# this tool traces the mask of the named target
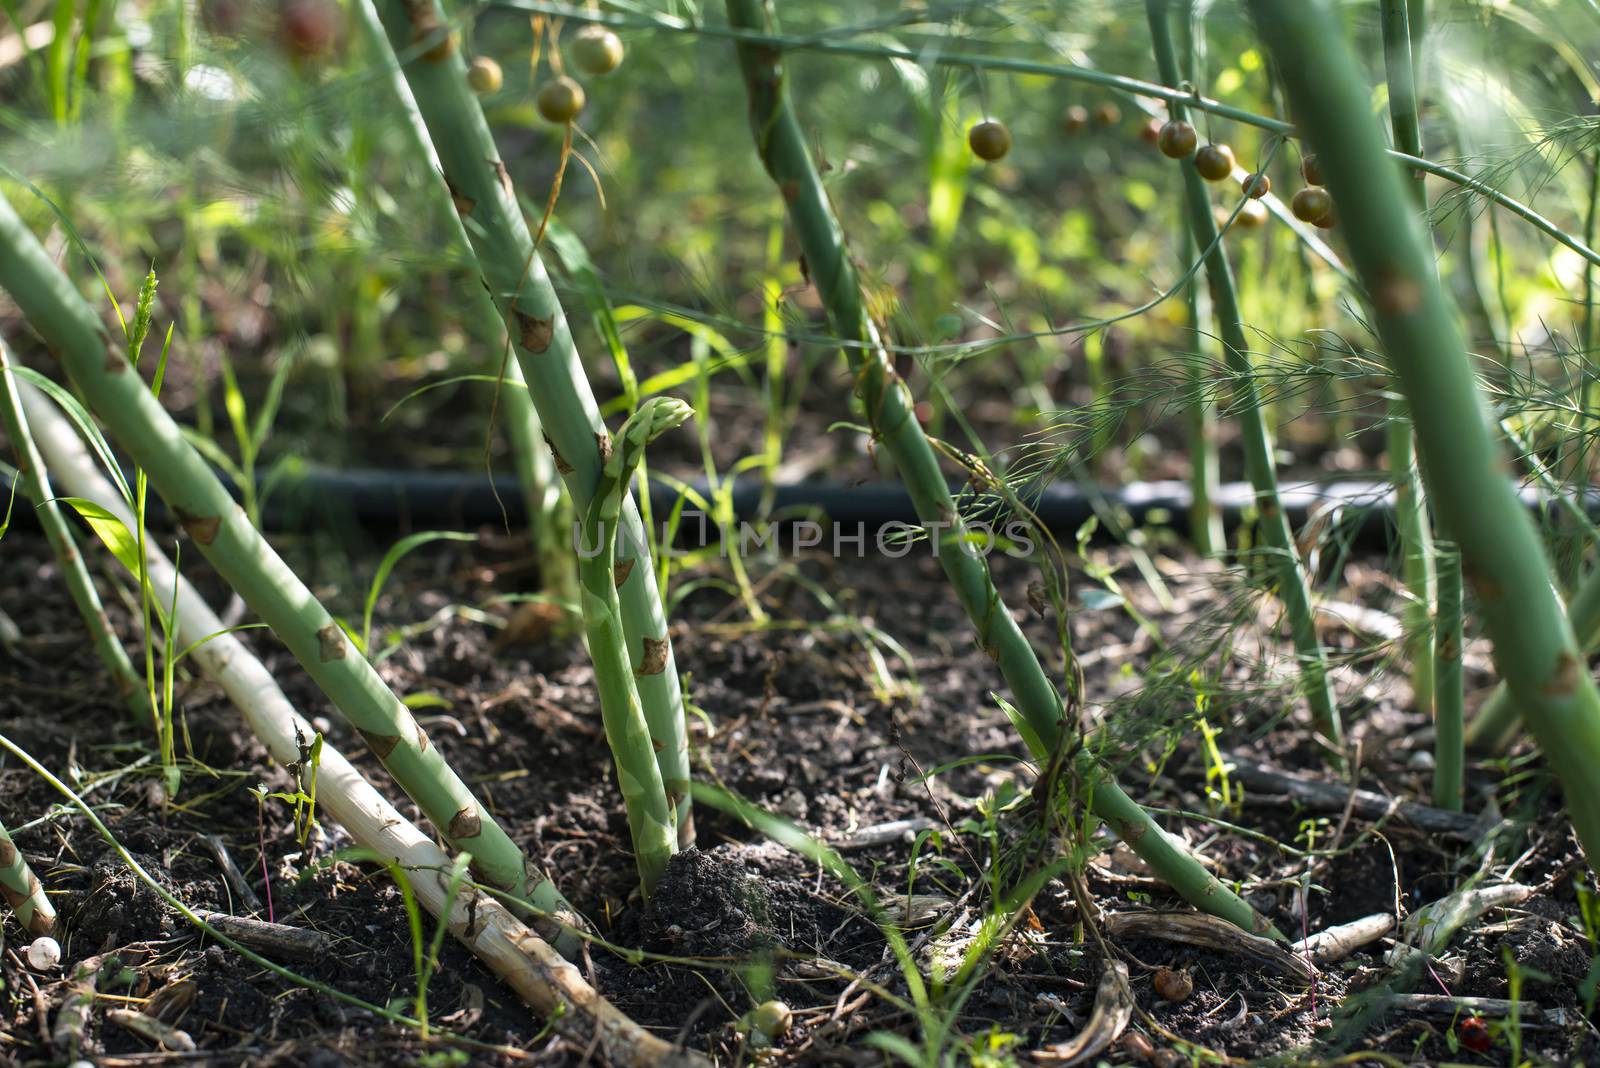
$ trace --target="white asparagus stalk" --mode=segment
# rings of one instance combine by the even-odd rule
[[[594,1043],[608,1062],[628,1068],[705,1064],[697,1054],[682,1050],[646,1031],[600,996],[565,958],[493,897],[469,888],[457,895],[447,920],[450,931],[536,1011],[583,1049]],[[204,640],[191,654],[204,674],[222,688],[275,759],[284,765],[300,759],[298,740],[314,737],[314,729],[297,713],[265,667],[231,634],[188,582],[176,574],[166,557],[151,545],[148,571],[159,603],[170,603],[177,583],[179,643],[185,647]],[[444,851],[399,812],[332,745],[323,744],[318,772],[318,804],[362,846],[395,862],[410,874],[413,891],[426,909],[437,918],[447,913],[450,860]],[[38,391],[22,381],[20,391],[38,445],[51,472],[71,494],[94,501],[131,526],[134,518],[100,473],[67,419]]]

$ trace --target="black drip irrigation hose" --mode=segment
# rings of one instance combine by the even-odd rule
[[[484,473],[306,467],[277,476],[263,511],[263,524],[272,531],[313,530],[352,522],[363,528],[473,527],[508,524],[515,530],[526,524],[527,513],[517,480],[507,473],[490,478]],[[1099,513],[1102,533],[1112,522],[1125,528],[1158,527],[1186,531],[1192,498],[1187,482],[1171,480],[1086,489],[1071,482],[1058,482],[1017,494],[1044,526],[1069,537]],[[909,493],[900,484],[808,481],[778,485],[772,489],[770,519],[781,527],[803,520],[824,521],[853,535],[858,529],[873,534],[890,527],[919,524]],[[1392,486],[1385,481],[1348,479],[1322,482],[1290,481],[1280,485],[1280,500],[1297,529],[1316,516],[1328,515],[1338,537],[1363,548],[1390,548],[1395,530]],[[1214,496],[1226,524],[1234,528],[1254,512],[1254,493],[1248,483],[1225,483]],[[739,479],[731,490],[732,511],[737,522],[760,520],[764,488],[758,480]],[[679,529],[679,541],[702,543],[714,536],[714,524],[686,503]],[[979,501],[970,494],[962,509],[1000,530],[1013,512],[992,497]],[[680,490],[673,483],[651,482],[652,507],[659,525],[678,503]],[[1553,517],[1562,506],[1547,495],[1526,487],[1521,494],[1529,508]],[[1586,514],[1600,517],[1600,488],[1586,492]],[[32,508],[17,507],[13,518],[27,523]],[[690,484],[702,498],[709,496],[705,483]]]

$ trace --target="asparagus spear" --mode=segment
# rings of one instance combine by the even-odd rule
[[[30,868],[4,826],[0,823],[0,895],[13,910],[20,924],[32,935],[41,936],[49,934],[54,927],[55,911],[47,899],[40,881]]]
[[[636,686],[636,673],[647,674],[648,663],[633,664],[629,658],[617,588],[616,545],[624,497],[647,444],[660,434],[687,421],[694,409],[680,400],[655,397],[645,402],[620,430],[602,468],[601,476],[582,523],[581,600],[589,648],[595,669],[607,739],[611,747],[627,812],[644,894],[649,897],[677,846],[670,808]]]
[[[466,69],[437,0],[377,0],[378,10],[437,153],[442,171],[483,274],[481,280],[499,305],[505,307],[514,346],[548,442],[578,514],[583,516],[596,492],[609,439],[564,314],[477,99],[468,84]],[[619,597],[630,658],[651,668],[635,680],[681,846],[694,841],[688,785],[690,777],[683,701],[665,616],[637,508],[629,494],[623,505],[618,547]]]

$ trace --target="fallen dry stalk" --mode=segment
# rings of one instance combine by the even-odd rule
[[[1290,951],[1319,965],[1341,961],[1363,947],[1387,935],[1395,927],[1395,917],[1390,913],[1378,913],[1322,930],[1291,945]]]
[[[1151,938],[1199,946],[1219,952],[1246,956],[1270,967],[1279,974],[1294,981],[1308,984],[1316,978],[1316,971],[1305,959],[1272,940],[1246,933],[1230,923],[1206,914],[1185,912],[1121,912],[1104,915],[1103,928],[1108,936]]]
[[[317,960],[327,952],[331,945],[329,936],[319,931],[201,909],[195,909],[196,914],[224,935],[267,956],[305,960]]]
[[[1480,835],[1480,820],[1475,816],[1408,802],[1400,802],[1371,791],[1355,790],[1353,802],[1349,786],[1336,783],[1301,778],[1281,772],[1238,755],[1225,754],[1233,777],[1255,791],[1286,795],[1294,802],[1309,810],[1341,812],[1349,805],[1353,814],[1364,819],[1382,819],[1387,817],[1420,830],[1462,841],[1471,841]]]
[[[84,1049],[84,1033],[95,1000],[99,973],[106,960],[103,956],[93,956],[80,962],[74,967],[66,996],[56,1015],[50,1034],[50,1043],[67,1063],[77,1062]]]
[[[1394,994],[1388,1004],[1389,1009],[1419,1015],[1454,1017],[1458,1015],[1477,1015],[1486,1017],[1503,1018],[1517,1015],[1524,1023],[1537,1022],[1563,1027],[1575,1020],[1575,1014],[1560,1008],[1543,1009],[1526,1001],[1515,1001],[1497,998],[1428,994]]]
[[[206,835],[201,839],[213,855],[228,885],[250,912],[262,912],[264,907],[238,867],[219,835]]]
[[[182,1052],[192,1052],[198,1049],[194,1039],[186,1032],[138,1011],[127,1009],[113,1008],[106,1011],[105,1015],[107,1020],[168,1050]]]
[[[1069,1067],[1087,1062],[1119,1038],[1131,1020],[1134,1006],[1127,966],[1121,962],[1112,960],[1106,963],[1097,989],[1095,1003],[1089,1020],[1081,1032],[1068,1041],[1033,1052],[1031,1056],[1038,1063]]]
[[[537,1012],[581,1049],[593,1048],[612,1064],[633,1068],[705,1064],[700,1055],[680,1049],[646,1031],[600,996],[556,950],[491,896],[469,889],[451,901],[447,894],[451,859],[397,810],[331,745],[324,743],[318,773],[318,804],[362,846],[395,862],[410,874],[413,892],[432,915],[447,918],[449,930]],[[203,673],[223,688],[276,761],[286,765],[299,759],[299,741],[314,737],[314,729],[298,715],[264,665],[230,634],[202,598],[153,545],[149,554],[149,575],[160,603],[170,603],[177,583],[179,641],[186,646],[198,644],[192,654]],[[132,524],[125,505],[104,479],[66,419],[38,391],[25,384],[21,390],[38,443],[52,472],[71,493],[94,501]]]

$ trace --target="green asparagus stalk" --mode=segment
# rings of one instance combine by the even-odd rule
[[[55,911],[47,898],[42,885],[14,843],[4,825],[0,822],[0,895],[13,910],[21,926],[36,937],[48,934],[54,929]]]
[[[623,503],[647,444],[662,433],[685,422],[694,410],[686,403],[669,397],[647,400],[619,431],[583,520],[580,563],[581,599],[587,640],[596,675],[607,739],[611,747],[627,812],[644,896],[648,899],[677,846],[671,811],[639,698],[622,624],[615,551]]]
[[[1435,563],[1425,495],[1415,457],[1412,424],[1406,399],[1397,393],[1388,401],[1385,425],[1386,449],[1390,474],[1395,486],[1396,516],[1402,560],[1402,575],[1409,596],[1403,614],[1407,655],[1411,664],[1414,701],[1418,711],[1429,712],[1434,708],[1434,662],[1432,613],[1435,593]],[[1418,158],[1423,154],[1413,52],[1414,38],[1420,34],[1420,25],[1414,26],[1407,0],[1381,0],[1381,21],[1391,121],[1396,149]],[[1411,184],[1419,212],[1426,212],[1426,188],[1418,171]]]
[[[264,539],[108,336],[105,327],[5,200],[0,197],[0,283],[47,342],[87,400],[175,514],[190,538],[216,570],[287,646],[335,706],[352,723],[398,783],[456,848],[472,852],[474,872],[482,881],[547,908],[566,907],[552,885],[542,877],[431,744],[414,717],[347,638],[346,633]]]
[[[118,694],[140,725],[156,723],[144,681],[136,671],[124,647],[112,629],[69,526],[59,508],[47,472],[37,452],[19,397],[13,372],[15,361],[4,341],[0,339],[0,416],[12,445],[25,493],[35,502],[36,511],[64,577],[71,596],[88,629],[96,651],[109,672]]]
[[[543,442],[543,429],[526,387],[520,364],[514,359],[505,362],[505,387],[499,394],[538,560],[543,588],[549,594],[569,603],[577,599],[575,560],[570,545],[569,507],[554,462]],[[457,249],[471,258],[473,249],[455,207],[415,100],[399,68],[372,0],[359,0],[355,5],[357,19],[376,63],[385,69],[385,78],[406,121],[401,124],[405,142],[439,216],[447,220]],[[468,287],[469,315],[483,326],[483,335],[497,341],[496,351],[509,342],[505,330],[505,317],[482,287]]]
[[[1231,267],[1218,231],[1205,181],[1194,167],[1185,165],[1182,169],[1190,225],[1196,245],[1206,250],[1205,269],[1227,368],[1233,377],[1248,478],[1254,490],[1261,534],[1276,571],[1278,595],[1284,604],[1301,671],[1302,687],[1316,723],[1336,761],[1342,746],[1342,726],[1315,624],[1308,581],[1280,501],[1273,449],[1249,358]],[[1145,0],[1160,79],[1172,86],[1180,85],[1180,69],[1168,18],[1169,0]],[[1179,103],[1169,102],[1170,118],[1182,120],[1187,110]]]
[[[1217,442],[1218,412],[1210,394],[1210,364],[1205,352],[1210,340],[1204,325],[1212,317],[1209,295],[1195,278],[1184,287],[1187,324],[1193,335],[1194,353],[1188,364],[1189,420],[1188,452],[1190,464],[1191,503],[1188,534],[1197,552],[1208,557],[1224,552],[1227,544],[1217,497],[1220,483],[1220,460]],[[1178,20],[1183,80],[1197,86],[1198,48],[1194,0],[1181,0]],[[1193,230],[1186,221],[1180,223],[1181,268],[1187,270],[1197,252]]]
[[[1436,544],[1438,609],[1435,648],[1435,760],[1433,799],[1434,806],[1460,812],[1463,803],[1464,753],[1462,654],[1463,629],[1462,582],[1460,557],[1453,545]]]
[[[1522,727],[1516,701],[1505,683],[1500,682],[1478,712],[1467,732],[1466,743],[1468,748],[1483,752],[1501,752],[1508,746]],[[1569,620],[1579,646],[1588,655],[1600,642],[1600,568],[1596,568],[1579,586],[1566,606]]]
[[[444,176],[482,272],[483,285],[507,311],[508,327],[556,466],[563,475],[576,514],[584,515],[595,493],[610,440],[572,338],[571,331],[478,102],[467,83],[465,67],[437,0],[376,0],[379,13],[438,156]],[[683,701],[666,620],[642,523],[631,493],[624,502],[617,554],[623,624],[639,693],[681,846],[694,841],[688,786],[690,775]]]
[[[760,159],[780,190],[803,251],[811,279],[826,308],[833,332],[839,337],[856,376],[856,392],[879,446],[892,458],[923,522],[954,531],[960,520],[934,450],[915,415],[909,391],[897,374],[866,309],[858,276],[812,158],[810,146],[789,99],[781,53],[770,45],[742,42],[736,45],[747,88],[750,118]],[[966,549],[957,536],[938,539],[938,559],[977,632],[979,644],[999,665],[1021,717],[1018,727],[1036,758],[1043,763],[1051,757],[1064,735],[1064,702],[994,585],[986,560]],[[1176,843],[1097,766],[1085,765],[1095,810],[1173,889],[1200,910],[1217,915],[1251,932],[1277,931]],[[769,36],[777,31],[768,0],[727,0],[728,19],[734,29]]]
[[[1386,159],[1379,131],[1369,116],[1370,93],[1327,0],[1251,0],[1257,24],[1286,87],[1297,121],[1312,141],[1342,222],[1352,261],[1370,296],[1377,331],[1410,401],[1421,461],[1443,530],[1458,544],[1465,578],[1472,583],[1497,668],[1563,788],[1568,810],[1592,864],[1600,856],[1600,699],[1550,579],[1549,564],[1536,527],[1515,493],[1450,307],[1433,270],[1430,251],[1401,173]]]

